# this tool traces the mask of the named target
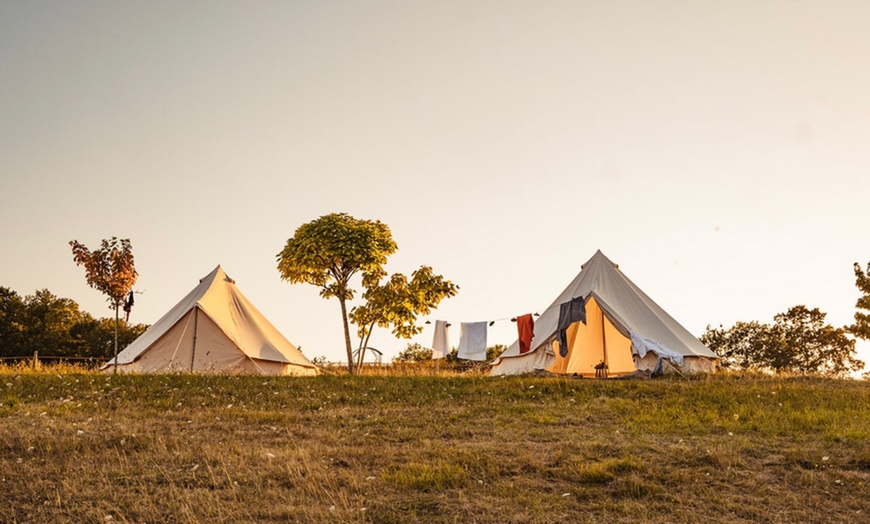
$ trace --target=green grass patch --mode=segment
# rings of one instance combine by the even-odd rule
[[[611,458],[598,461],[578,464],[576,467],[576,477],[579,482],[598,484],[611,482],[618,477],[623,476],[631,472],[641,469],[642,465],[640,461],[634,458]]]
[[[424,491],[438,491],[462,487],[466,484],[468,476],[464,468],[454,463],[440,461],[433,464],[421,464],[413,463],[396,467],[382,474],[382,479],[386,482],[400,488]]]

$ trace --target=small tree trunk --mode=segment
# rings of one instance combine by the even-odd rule
[[[360,340],[360,344],[358,352],[358,358],[357,371],[361,370],[364,360],[364,358],[370,337],[373,329],[375,325],[375,321],[368,327],[366,336]]]
[[[351,375],[354,371],[354,361],[352,351],[346,307],[345,299],[341,296],[338,296],[340,302],[342,317],[348,361],[348,370]]]
[[[364,351],[365,339],[361,338],[357,353],[357,362],[356,366],[358,370],[362,367],[364,355]]]
[[[114,341],[114,373],[117,374],[118,366],[118,337],[119,315],[119,304],[115,303],[115,318]]]

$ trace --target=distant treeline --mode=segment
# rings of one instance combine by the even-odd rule
[[[32,356],[36,351],[41,356],[68,357],[85,357],[107,359],[113,356],[114,332],[114,318],[96,318],[80,309],[78,304],[72,299],[57,297],[46,289],[36,291],[32,295],[22,296],[12,289],[0,286],[0,357],[21,357]],[[148,328],[146,324],[126,324],[122,322],[119,328],[119,350],[127,346]]]

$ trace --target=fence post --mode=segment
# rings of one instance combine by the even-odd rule
[[[33,369],[37,369],[38,365],[38,351],[35,351],[34,354],[33,359],[33,363],[32,365]]]

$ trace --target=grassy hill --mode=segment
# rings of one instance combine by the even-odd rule
[[[7,369],[0,372],[0,481],[2,522],[472,522],[870,522],[870,383],[850,381],[714,377],[704,380],[607,381],[542,378],[320,376],[306,379],[208,376],[115,376],[92,373],[31,373]]]

